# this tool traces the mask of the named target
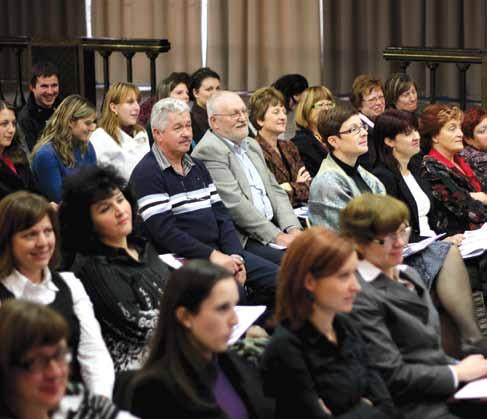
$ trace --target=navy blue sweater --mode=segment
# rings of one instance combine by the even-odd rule
[[[138,202],[139,212],[159,253],[173,253],[186,258],[208,258],[212,251],[217,249],[227,254],[240,254],[243,250],[229,213],[219,197],[210,175],[202,162],[193,158],[194,165],[186,176],[180,175],[170,167],[162,171],[158,164],[152,150],[144,156],[133,171],[130,180],[130,184]]]

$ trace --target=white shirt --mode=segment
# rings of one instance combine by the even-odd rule
[[[121,140],[119,145],[104,129],[99,127],[94,131],[90,137],[90,141],[94,148],[96,153],[97,163],[105,165],[109,164],[115,167],[126,180],[128,181],[133,170],[138,163],[150,150],[148,136],[145,130],[138,132],[133,138],[122,130],[118,128]]]
[[[405,175],[402,176],[412,195],[416,203],[417,208],[418,212],[419,224],[420,235],[424,237],[429,237],[436,236],[436,234],[431,228],[429,224],[428,217],[431,207],[431,203],[428,197],[423,190],[419,185],[413,175],[411,174],[405,176]]]
[[[91,392],[105,396],[111,399],[115,377],[113,362],[110,356],[102,336],[100,326],[94,314],[92,303],[80,280],[72,272],[61,272],[61,276],[71,291],[73,302],[73,310],[80,323],[80,335],[78,351],[78,358],[84,383]],[[2,280],[3,285],[18,299],[23,299],[45,305],[53,302],[59,289],[52,280],[52,276],[49,269],[45,267],[42,282],[38,284],[34,283],[15,269],[8,277]]]

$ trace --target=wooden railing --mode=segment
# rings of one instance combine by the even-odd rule
[[[436,100],[436,72],[440,64],[455,64],[458,69],[460,76],[460,106],[465,109],[467,101],[467,72],[471,64],[478,64],[482,66],[481,92],[482,107],[487,105],[487,50],[477,49],[457,49],[439,48],[399,47],[391,46],[384,49],[383,56],[385,60],[399,62],[400,68],[402,72],[406,72],[407,68],[411,62],[419,62],[425,64],[430,71],[430,102],[434,103]]]

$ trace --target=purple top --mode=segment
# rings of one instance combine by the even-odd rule
[[[232,419],[249,419],[249,414],[245,405],[226,375],[217,362],[215,364],[217,371],[217,378],[213,389],[213,393],[218,404],[223,411]]]

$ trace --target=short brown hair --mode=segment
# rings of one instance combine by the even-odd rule
[[[68,340],[68,327],[63,317],[51,308],[35,303],[19,299],[8,299],[0,307],[0,406],[8,403],[12,396],[13,380],[15,370],[27,352],[34,347],[58,344],[62,339]]]
[[[429,152],[432,147],[432,141],[433,137],[437,136],[444,125],[451,120],[455,120],[462,123],[463,119],[463,112],[456,106],[450,106],[443,104],[431,104],[426,106],[419,118],[419,131],[421,138],[421,146],[424,152]]]
[[[378,88],[383,89],[381,81],[369,75],[360,75],[353,80],[352,88],[352,92],[350,98],[352,105],[358,110],[361,108],[364,95],[368,95],[373,89]]]
[[[312,309],[312,302],[308,290],[304,287],[304,282],[307,275],[311,275],[316,279],[330,276],[337,272],[348,259],[355,248],[353,242],[340,236],[333,231],[322,227],[311,227],[294,239],[285,254],[279,270],[276,294],[276,317],[278,321],[288,320],[292,328],[296,328],[303,324],[310,316]]]
[[[331,151],[334,147],[329,143],[328,138],[331,136],[339,136],[339,134],[342,124],[354,115],[358,114],[358,111],[347,102],[338,103],[335,107],[327,112],[321,112],[318,119],[318,130],[321,137]]]
[[[368,193],[364,193],[350,201],[345,208],[340,211],[340,233],[345,237],[351,238],[358,243],[367,243],[379,235],[385,235],[396,231],[402,223],[409,222],[409,210],[403,202],[393,197],[386,195],[381,195]]]
[[[55,249],[48,266],[52,269],[56,267],[60,259],[60,241],[59,228],[56,210],[41,196],[25,191],[19,191],[6,196],[0,202],[0,279],[4,278],[11,274],[15,267],[15,263],[12,250],[12,240],[14,235],[19,232],[30,228],[39,222],[46,216],[48,216],[53,228],[56,240]]]
[[[384,92],[386,103],[386,107],[390,107],[395,108],[398,100],[401,95],[413,86],[414,86],[417,92],[417,86],[413,79],[406,73],[393,73],[386,81],[384,87]]]
[[[283,94],[273,87],[264,87],[255,91],[250,98],[249,103],[249,107],[250,113],[249,117],[250,121],[253,125],[258,131],[262,128],[258,122],[264,120],[265,114],[269,107],[278,105],[285,106],[285,100]]]
[[[478,106],[473,106],[466,110],[464,114],[464,118],[462,124],[462,130],[465,137],[470,139],[474,139],[474,129],[483,119],[487,118],[487,109],[482,108]]]
[[[308,88],[303,92],[296,108],[295,115],[295,120],[298,127],[305,128],[309,128],[309,121],[310,115],[314,105],[319,101],[326,99],[334,102],[333,94],[327,87],[323,86],[314,86]]]

